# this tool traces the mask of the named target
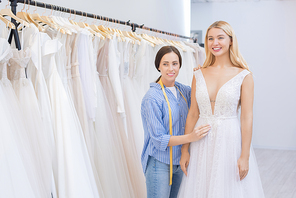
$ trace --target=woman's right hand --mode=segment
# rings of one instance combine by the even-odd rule
[[[193,71],[196,71],[202,68],[199,64],[197,67],[193,68]]]
[[[194,129],[189,135],[190,137],[190,142],[198,141],[199,140],[206,136],[211,128],[209,124],[205,125],[202,125],[195,128]]]
[[[189,152],[187,151],[183,152],[182,152],[180,161],[180,165],[182,170],[187,177],[187,168],[189,164],[190,156]]]

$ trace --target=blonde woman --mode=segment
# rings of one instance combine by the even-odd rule
[[[199,141],[186,144],[182,145],[182,152],[180,162],[181,168],[186,176],[183,177],[178,197],[183,198],[260,198],[264,197],[262,186],[257,165],[251,144],[252,134],[254,86],[253,78],[246,62],[239,51],[236,37],[232,28],[227,22],[221,21],[217,21],[208,28],[205,39],[206,60],[201,69],[194,72],[194,77],[192,83],[191,106],[187,117],[185,129],[185,134],[190,133],[194,128],[204,124],[211,124],[211,129],[207,135]],[[239,108],[241,107],[240,122],[238,116]]]

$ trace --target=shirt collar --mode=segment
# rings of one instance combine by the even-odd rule
[[[150,88],[152,88],[161,89],[161,85],[157,83],[153,82],[151,83],[150,84]],[[175,82],[175,87],[176,85],[179,89],[180,87],[180,83],[176,81]],[[164,87],[165,88],[166,88],[165,84]]]

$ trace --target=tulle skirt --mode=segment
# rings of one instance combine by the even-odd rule
[[[212,127],[207,136],[200,140],[190,144],[190,160],[187,172],[187,177],[184,175],[179,192],[178,197],[183,198],[263,198],[264,196],[256,159],[252,148],[251,147],[249,162],[249,173],[241,182],[239,176],[239,171],[237,165],[237,160],[239,159],[241,152],[241,134],[240,125],[238,119],[234,118],[223,120],[217,120],[213,122],[205,118],[200,118],[197,123],[196,126],[204,125],[209,123]]]
[[[29,198],[37,198],[40,194],[37,186],[38,182],[37,174],[35,174],[30,162],[32,158],[30,154],[30,145],[28,139],[27,132],[24,126],[23,118],[17,98],[11,85],[10,81],[6,80],[5,81],[1,80],[0,83],[0,149],[0,176],[0,187],[1,197],[5,197],[16,198],[20,197]]]

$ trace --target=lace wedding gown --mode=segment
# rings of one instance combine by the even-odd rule
[[[28,161],[31,159],[27,159],[26,164],[27,170],[30,170],[34,177],[39,179],[32,185],[35,192],[37,192],[38,196],[48,198],[51,194],[51,180],[52,175],[50,149],[49,141],[46,135],[44,125],[39,107],[38,102],[31,80],[26,78],[25,69],[26,68],[31,56],[31,52],[28,47],[24,50],[18,51],[17,49],[13,49],[12,52],[13,57],[9,61],[10,64],[8,76],[11,81],[12,86],[15,92],[20,104],[21,110],[23,114],[27,136],[30,146],[30,152],[32,156],[32,161]]]
[[[196,126],[207,124],[211,124],[211,129],[206,137],[196,142],[190,143],[190,161],[187,171],[188,175],[183,177],[178,196],[180,198],[263,198],[264,194],[256,161],[252,146],[250,150],[249,167],[248,175],[240,182],[237,161],[241,154],[241,134],[240,123],[238,119],[238,110],[240,106],[240,95],[241,85],[244,79],[250,72],[246,70],[244,70],[225,83],[220,89],[217,94],[213,116],[205,80],[201,70],[194,72],[196,80],[196,98],[200,113]]]
[[[10,82],[7,77],[7,64],[12,55],[10,46],[6,39],[0,38],[0,115],[0,148],[1,152],[0,165],[0,187],[1,197],[18,198],[18,197],[33,198],[40,196],[40,193],[34,191],[35,184],[39,183],[38,177],[30,171],[32,170],[33,155],[30,155],[30,144],[25,127],[23,116],[17,97]]]

